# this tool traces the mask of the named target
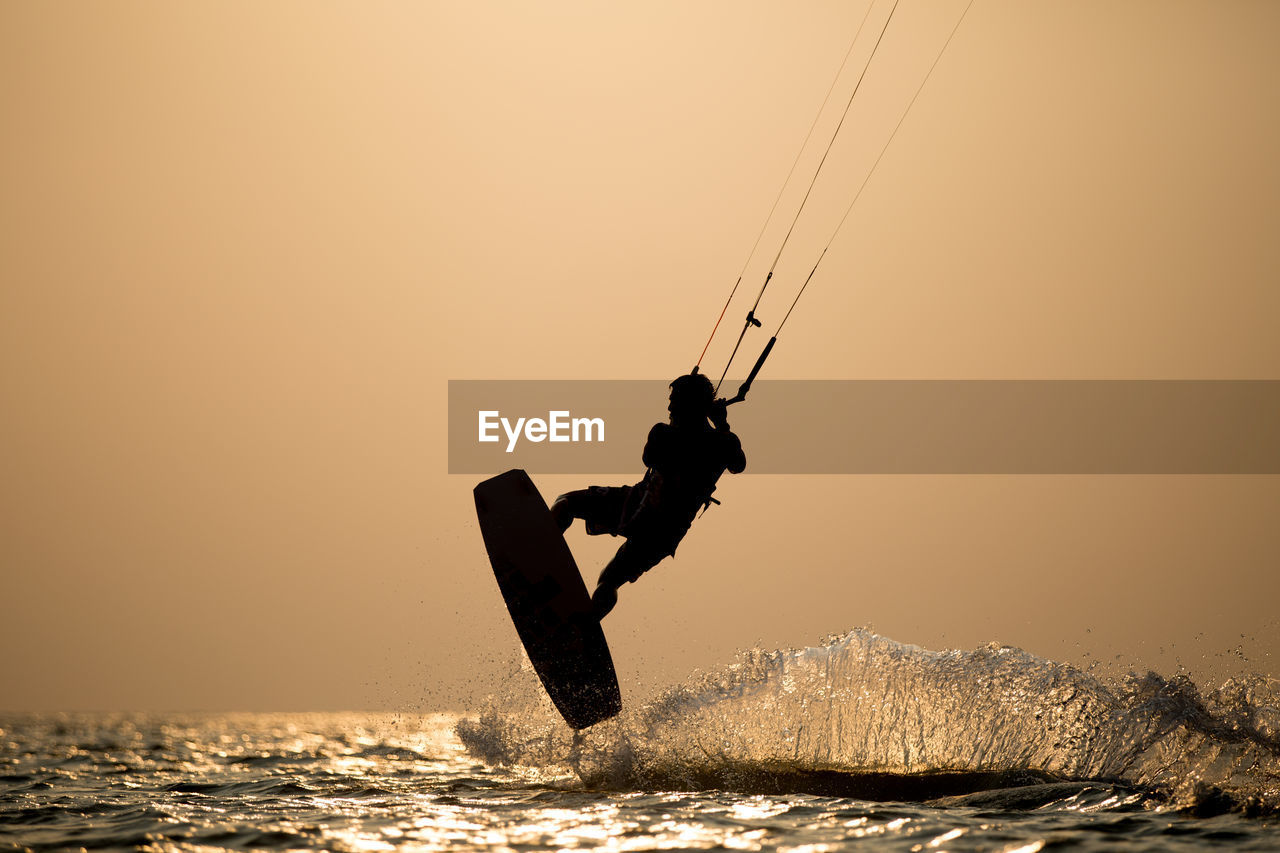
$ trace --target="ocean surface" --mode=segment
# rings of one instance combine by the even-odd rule
[[[499,699],[469,714],[0,714],[0,849],[514,850],[594,848],[613,850],[963,851],[1280,849],[1280,684],[1264,677],[1239,679],[1210,690],[1150,673],[1109,685],[1077,669],[1004,647],[934,652],[859,630],[806,649],[744,652],[737,661],[669,688],[658,699],[576,735],[561,722],[526,669],[512,674]]]

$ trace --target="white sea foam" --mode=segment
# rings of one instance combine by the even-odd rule
[[[615,788],[703,788],[848,790],[933,791],[936,785],[906,786],[906,778],[955,779],[959,773],[975,788],[1043,779],[1115,781],[1189,806],[1223,796],[1234,807],[1272,809],[1280,799],[1280,694],[1276,681],[1260,677],[1233,681],[1205,695],[1185,676],[1167,680],[1151,672],[1111,686],[1078,669],[995,644],[970,651],[931,651],[858,629],[806,649],[744,652],[737,662],[669,689],[656,700],[574,736],[544,699],[490,706],[479,718],[461,721],[458,732],[471,752],[492,762],[530,767],[545,772],[573,771],[588,785]]]

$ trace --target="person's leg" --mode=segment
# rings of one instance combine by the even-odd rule
[[[589,521],[601,511],[601,504],[605,501],[606,493],[598,487],[587,488],[566,493],[557,497],[550,507],[550,511],[558,529],[562,534],[567,531],[576,517]]]
[[[617,588],[600,583],[592,595],[591,600],[594,613],[598,621],[602,621],[614,607],[617,602]]]
[[[580,492],[570,492],[557,497],[550,506],[550,511],[558,530],[563,534],[569,529],[575,517],[579,517],[572,511],[575,504],[574,496]]]
[[[592,595],[593,608],[598,619],[602,620],[613,608],[617,602],[617,592],[622,584],[633,582],[663,559],[665,555],[656,553],[654,549],[641,546],[628,539],[619,549],[600,574],[596,589]]]
[[[549,508],[557,528],[562,534],[567,531],[576,517],[585,520],[588,534],[595,535],[606,533],[617,535],[623,510],[630,487],[610,487],[592,486],[585,489],[569,492],[558,496]]]

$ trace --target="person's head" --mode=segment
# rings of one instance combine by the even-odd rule
[[[705,418],[709,415],[714,398],[714,387],[708,378],[700,374],[688,374],[676,378],[670,385],[670,400],[668,409],[673,418]]]

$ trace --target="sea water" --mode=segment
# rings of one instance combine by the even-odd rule
[[[1005,646],[937,653],[857,630],[806,650],[750,650],[730,665],[671,687],[657,699],[579,734],[566,728],[525,670],[489,706],[468,714],[11,714],[0,717],[0,849],[509,850],[599,848],[614,850],[703,849],[826,851],[863,848],[910,851],[1167,850],[1280,850],[1280,684],[1262,677],[1234,680],[1208,692],[1186,679],[1145,675],[1114,684]]]

